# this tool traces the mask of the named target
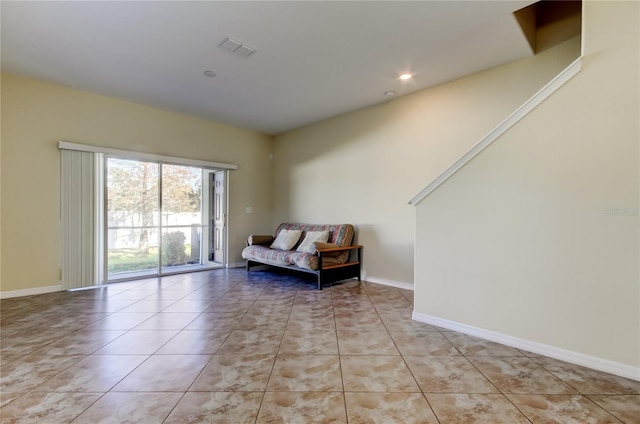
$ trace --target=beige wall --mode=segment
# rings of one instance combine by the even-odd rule
[[[412,284],[414,277],[414,209],[406,203],[429,182],[434,179],[450,165],[579,55],[579,42],[576,38],[542,54],[426,90],[373,107],[338,117],[293,131],[276,137],[274,167],[274,225],[283,221],[299,221],[317,223],[351,223],[357,226],[358,242],[364,245],[364,272],[370,281]],[[381,97],[385,87],[380,87]]]
[[[415,308],[416,312],[618,364],[637,370],[640,366],[639,185],[639,92],[639,2],[592,2],[584,2],[583,21],[585,55],[581,72],[419,204],[417,208]]]
[[[237,164],[239,169],[230,172],[229,261],[233,263],[242,261],[240,254],[247,235],[253,232],[270,231],[272,163],[269,158],[273,145],[272,137],[208,121],[26,78],[3,74],[2,79],[1,106],[2,142],[1,148],[2,196],[2,248],[1,292],[59,285],[61,238],[60,234],[59,201],[60,189],[58,140],[165,155]],[[244,213],[247,206],[253,207],[253,214]]]
[[[0,119],[0,291],[1,293],[2,281],[2,245],[1,241],[2,235],[2,120]],[[0,72],[0,98],[2,91],[2,75]],[[2,116],[2,103],[0,100],[0,117]]]

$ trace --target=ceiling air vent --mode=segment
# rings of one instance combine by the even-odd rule
[[[251,55],[257,51],[254,48],[244,43],[234,39],[230,37],[226,37],[219,45],[220,48],[233,54],[240,57],[245,58]]]

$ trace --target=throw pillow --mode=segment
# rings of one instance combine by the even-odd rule
[[[299,230],[292,230],[282,229],[279,233],[274,241],[270,246],[272,249],[283,250],[291,250],[296,244],[299,240],[303,232]]]
[[[305,235],[305,237],[303,241],[296,250],[300,252],[315,254],[316,250],[315,246],[312,245],[316,242],[326,242],[329,237],[329,231],[308,231]]]

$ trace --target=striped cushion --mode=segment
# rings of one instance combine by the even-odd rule
[[[317,255],[297,252],[291,258],[294,264],[298,267],[313,270],[317,270],[319,266],[319,258]],[[343,263],[344,262],[339,262],[337,257],[323,257],[323,266]]]
[[[257,261],[273,265],[293,265],[292,256],[295,252],[291,251],[272,249],[266,246],[257,245],[253,245],[245,248],[242,253],[243,258]]]

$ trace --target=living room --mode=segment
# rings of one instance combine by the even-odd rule
[[[470,332],[530,346],[596,368],[637,380],[640,375],[640,316],[638,188],[638,4],[634,2],[584,2],[582,13],[582,38],[568,40],[538,54],[368,107],[275,135],[260,132],[10,73],[2,73],[1,239],[1,289],[3,296],[44,293],[60,290],[61,235],[60,226],[59,140],[111,148],[237,164],[238,169],[230,173],[228,266],[242,265],[240,254],[249,233],[270,233],[280,222],[351,223],[357,227],[357,242],[365,247],[364,280],[415,291],[415,318],[440,320],[439,325],[463,325]],[[582,56],[582,69],[567,84],[415,208],[408,202],[577,57]]]

